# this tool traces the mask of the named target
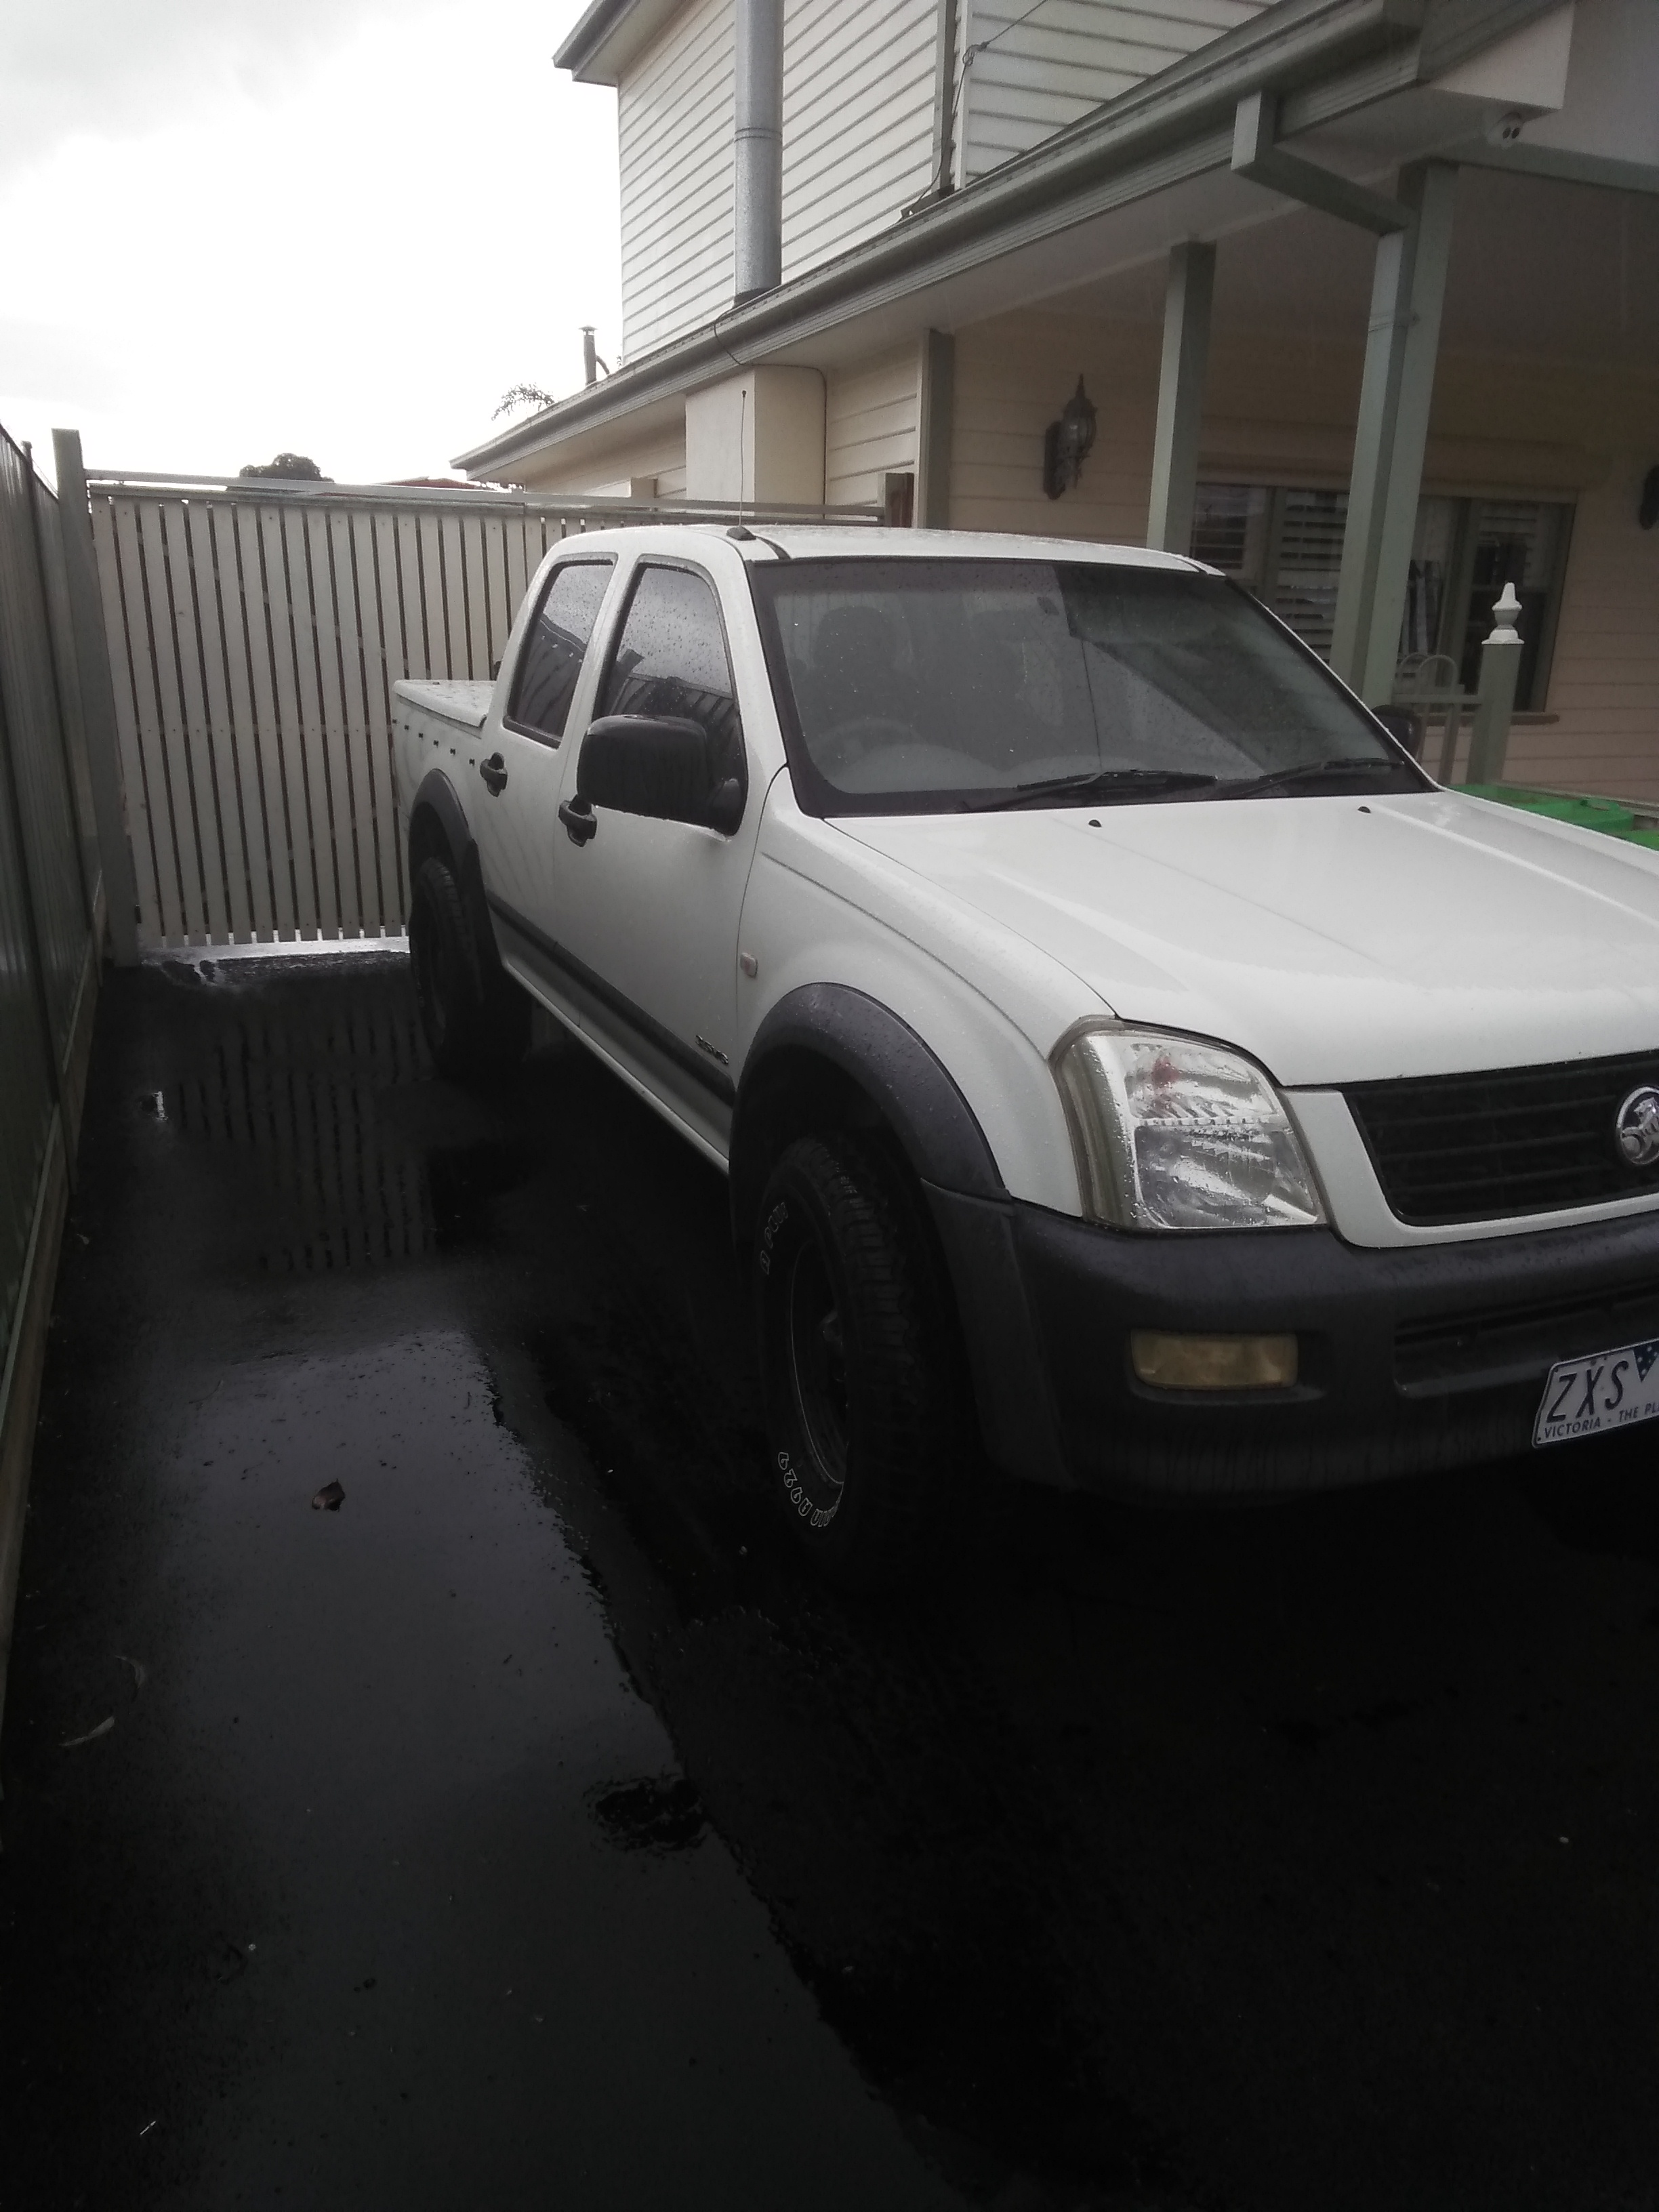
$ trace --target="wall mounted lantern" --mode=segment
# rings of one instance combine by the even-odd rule
[[[1044,441],[1043,485],[1048,496],[1054,500],[1079,482],[1083,463],[1094,446],[1097,430],[1097,410],[1085,394],[1083,377],[1079,375],[1075,392],[1066,403],[1059,419],[1047,428]]]

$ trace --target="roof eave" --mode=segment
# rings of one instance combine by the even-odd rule
[[[555,66],[568,71],[578,82],[615,86],[629,63],[659,32],[686,0],[592,0],[554,55]]]
[[[1288,137],[1430,76],[1560,2],[1554,0],[1277,0],[1279,3],[982,178],[777,289],[746,302],[453,460],[472,475],[495,474],[554,441],[628,415],[642,404],[685,391],[722,368],[745,365],[897,293],[942,279],[1071,221],[1228,162],[1236,103],[1259,88],[1280,96],[1280,128]],[[630,0],[596,0],[592,15]]]

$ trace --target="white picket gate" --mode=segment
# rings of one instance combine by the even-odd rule
[[[407,882],[392,790],[389,731],[392,687],[399,678],[488,678],[500,657],[525,588],[548,547],[572,532],[647,520],[737,520],[737,510],[629,501],[548,501],[482,490],[312,486],[88,474],[88,487],[115,696],[117,738],[136,880],[139,945],[149,948],[374,938],[402,932]],[[747,521],[818,519],[826,510],[750,509]],[[873,511],[833,510],[836,520],[874,521]]]

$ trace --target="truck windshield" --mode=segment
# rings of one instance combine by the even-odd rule
[[[1419,789],[1428,786],[1404,751],[1344,692],[1322,663],[1228,580],[1193,572],[1101,563],[874,557],[780,562],[750,568],[799,803],[816,814],[919,812]]]

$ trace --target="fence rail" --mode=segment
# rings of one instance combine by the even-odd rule
[[[488,679],[502,652],[520,601],[544,554],[562,538],[595,528],[659,520],[732,522],[738,510],[676,502],[546,501],[480,488],[365,487],[167,477],[131,471],[87,476],[114,690],[117,735],[136,879],[138,940],[145,947],[373,938],[402,930],[408,890],[392,794],[389,734],[392,686],[401,678]],[[873,509],[746,508],[745,521],[876,520]]]

